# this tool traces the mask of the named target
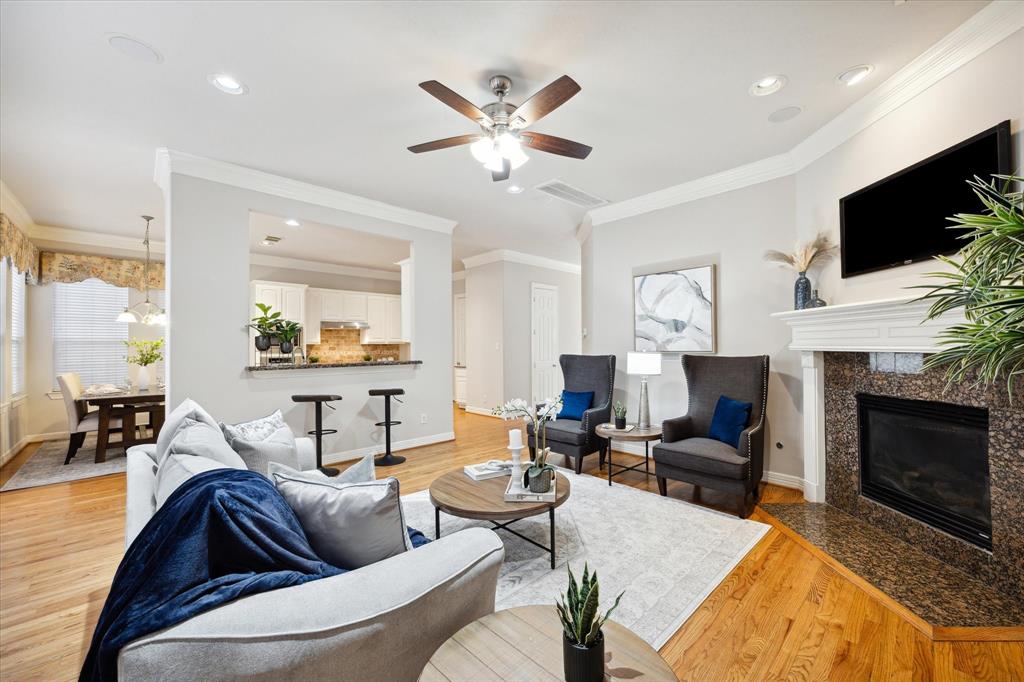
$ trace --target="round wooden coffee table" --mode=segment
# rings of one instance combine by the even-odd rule
[[[550,553],[551,557],[551,568],[555,568],[555,537],[554,510],[569,498],[571,487],[569,480],[560,473],[556,472],[556,498],[554,502],[505,502],[504,495],[509,479],[503,476],[477,481],[470,478],[460,468],[448,472],[434,480],[429,489],[430,500],[435,508],[435,539],[440,537],[440,512],[463,518],[491,521],[495,530],[504,530]],[[546,547],[508,527],[517,520],[548,513],[550,526],[550,546]]]
[[[431,657],[419,678],[420,682],[478,682],[484,680],[526,680],[544,682],[561,682],[564,678],[562,651],[562,630],[557,612],[553,606],[534,605],[509,609],[488,615],[464,627],[444,643]],[[678,678],[654,649],[627,628],[610,621],[604,625],[606,668],[605,680],[630,679],[653,682],[677,682]]]
[[[662,429],[660,424],[653,424],[643,429],[633,424],[634,428],[628,431],[615,429],[613,423],[603,423],[596,426],[595,431],[596,435],[609,441],[608,456],[607,460],[608,466],[608,483],[611,487],[613,476],[622,474],[628,471],[639,470],[640,465],[627,466],[613,463],[611,441],[616,440],[634,442],[642,441],[645,445],[644,473],[649,476],[649,442],[662,439]],[[613,467],[618,467],[619,471],[613,473]]]

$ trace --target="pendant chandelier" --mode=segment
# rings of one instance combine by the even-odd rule
[[[150,241],[149,237],[151,216],[142,215],[146,223],[144,244],[146,253],[144,267],[145,301],[126,309],[116,317],[117,322],[130,323],[139,323],[149,325],[165,325],[167,321],[166,311],[150,301],[149,275],[150,259]]]

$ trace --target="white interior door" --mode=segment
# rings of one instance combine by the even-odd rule
[[[562,376],[558,361],[559,350],[558,329],[558,290],[555,286],[533,283],[531,287],[531,336],[532,368],[531,373],[532,401],[536,403],[559,395],[562,389]]]
[[[454,298],[453,322],[454,326],[453,333],[454,348],[453,359],[453,364],[457,367],[465,367],[466,363],[466,298],[465,294],[456,294]]]

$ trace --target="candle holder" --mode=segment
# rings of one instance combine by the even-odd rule
[[[509,446],[508,449],[512,454],[512,466],[510,472],[513,488],[523,488],[523,474],[521,458],[521,452],[525,447],[521,445],[519,446]]]

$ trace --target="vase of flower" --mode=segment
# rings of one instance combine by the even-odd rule
[[[806,275],[806,271],[798,272],[798,276],[794,285],[794,310],[802,310],[808,307],[811,300],[811,283]]]
[[[550,453],[550,448],[543,448],[537,452],[536,457],[532,465],[527,469],[528,483],[529,490],[534,493],[546,493],[550,490],[553,477],[554,469],[551,465],[547,464],[547,459]]]
[[[522,418],[527,425],[531,436],[535,439],[531,445],[531,455],[533,459],[523,478],[523,486],[536,493],[544,493],[550,490],[555,468],[546,462],[551,451],[546,445],[546,424],[555,417],[562,406],[562,397],[554,399],[548,398],[542,405],[530,406],[525,400],[517,398],[493,409],[491,413],[506,420]]]
[[[161,350],[164,343],[164,339],[152,340],[131,339],[124,342],[129,349],[129,354],[126,359],[129,363],[138,367],[135,383],[139,391],[146,391],[154,382],[155,363],[163,359]]]

